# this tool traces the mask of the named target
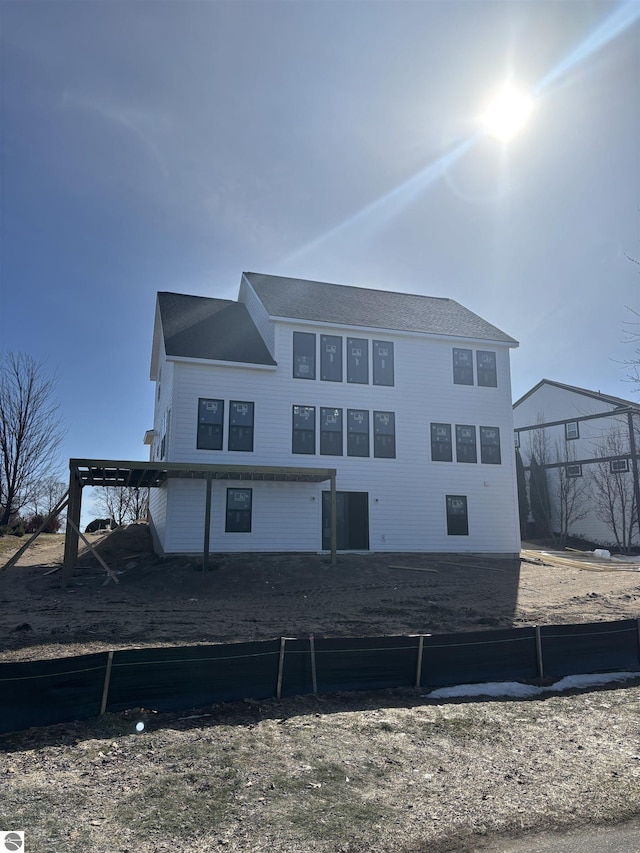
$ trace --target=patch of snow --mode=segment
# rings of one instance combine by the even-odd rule
[[[633,679],[640,677],[640,672],[622,672],[589,674],[566,676],[551,686],[541,687],[514,682],[498,682],[479,684],[466,684],[436,689],[427,694],[423,694],[423,698],[435,699],[458,698],[479,696],[525,698],[532,698],[548,692],[561,692],[565,690],[580,688],[588,688],[593,686]]]

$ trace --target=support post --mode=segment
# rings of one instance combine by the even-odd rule
[[[420,634],[418,640],[418,650],[416,668],[416,674],[415,687],[416,689],[420,688],[421,683],[422,669],[423,654],[424,640],[425,635]]]
[[[287,638],[281,636],[280,641],[280,646],[278,670],[276,690],[276,699],[280,700],[281,696],[285,650],[285,646]]]
[[[330,480],[331,488],[331,565],[335,566],[337,562],[337,505],[336,482],[336,475],[333,473]]]
[[[67,520],[62,578],[62,587],[66,588],[76,565],[78,553],[79,530],[81,514],[82,486],[76,469],[71,467],[68,493]]]
[[[208,569],[208,565],[210,545],[210,522],[211,514],[212,492],[212,485],[213,475],[208,472],[206,480],[205,514],[204,523],[203,565],[202,570],[204,572]]]
[[[108,653],[103,690],[100,712],[100,716],[105,714],[108,698],[108,694],[114,653],[111,649]]]
[[[317,687],[317,676],[316,663],[315,644],[314,635],[310,634],[309,638],[310,650],[311,667],[312,681],[312,691],[315,696],[318,692]]]
[[[634,493],[634,497],[636,508],[636,516],[638,527],[639,537],[640,535],[640,485],[638,469],[638,457],[635,436],[633,414],[630,410],[627,416],[628,420],[629,442],[631,457],[632,470]],[[632,540],[632,534],[630,537],[630,545]]]

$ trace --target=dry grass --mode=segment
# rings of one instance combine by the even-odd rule
[[[621,820],[640,811],[640,755],[638,745],[640,686],[525,701],[491,701],[437,704],[409,690],[215,706],[206,717],[190,720],[168,715],[115,714],[91,723],[57,726],[0,739],[8,753],[1,773],[0,827],[25,828],[30,851],[79,850],[88,853],[135,851],[258,851],[314,853],[409,853],[480,850],[494,834],[521,834],[533,830]],[[134,734],[134,724],[142,715],[148,720],[144,734]]]

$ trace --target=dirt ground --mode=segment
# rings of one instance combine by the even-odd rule
[[[437,633],[530,625],[614,620],[640,617],[640,564],[594,560],[592,553],[554,552],[528,545],[517,560],[407,554],[341,554],[333,567],[326,556],[313,554],[227,555],[212,557],[207,573],[196,558],[155,558],[147,525],[139,524],[109,533],[91,534],[90,541],[119,579],[116,585],[87,548],[79,556],[78,566],[66,591],[62,586],[63,536],[41,536],[12,568],[0,572],[0,661],[50,658],[108,649],[145,646],[259,640],[282,636],[299,637],[312,633],[318,637]],[[22,542],[0,539],[0,566]]]

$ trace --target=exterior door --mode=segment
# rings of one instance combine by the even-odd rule
[[[337,550],[369,550],[368,492],[345,492],[337,491],[336,499]],[[324,491],[322,495],[322,550],[331,550],[331,493]]]

